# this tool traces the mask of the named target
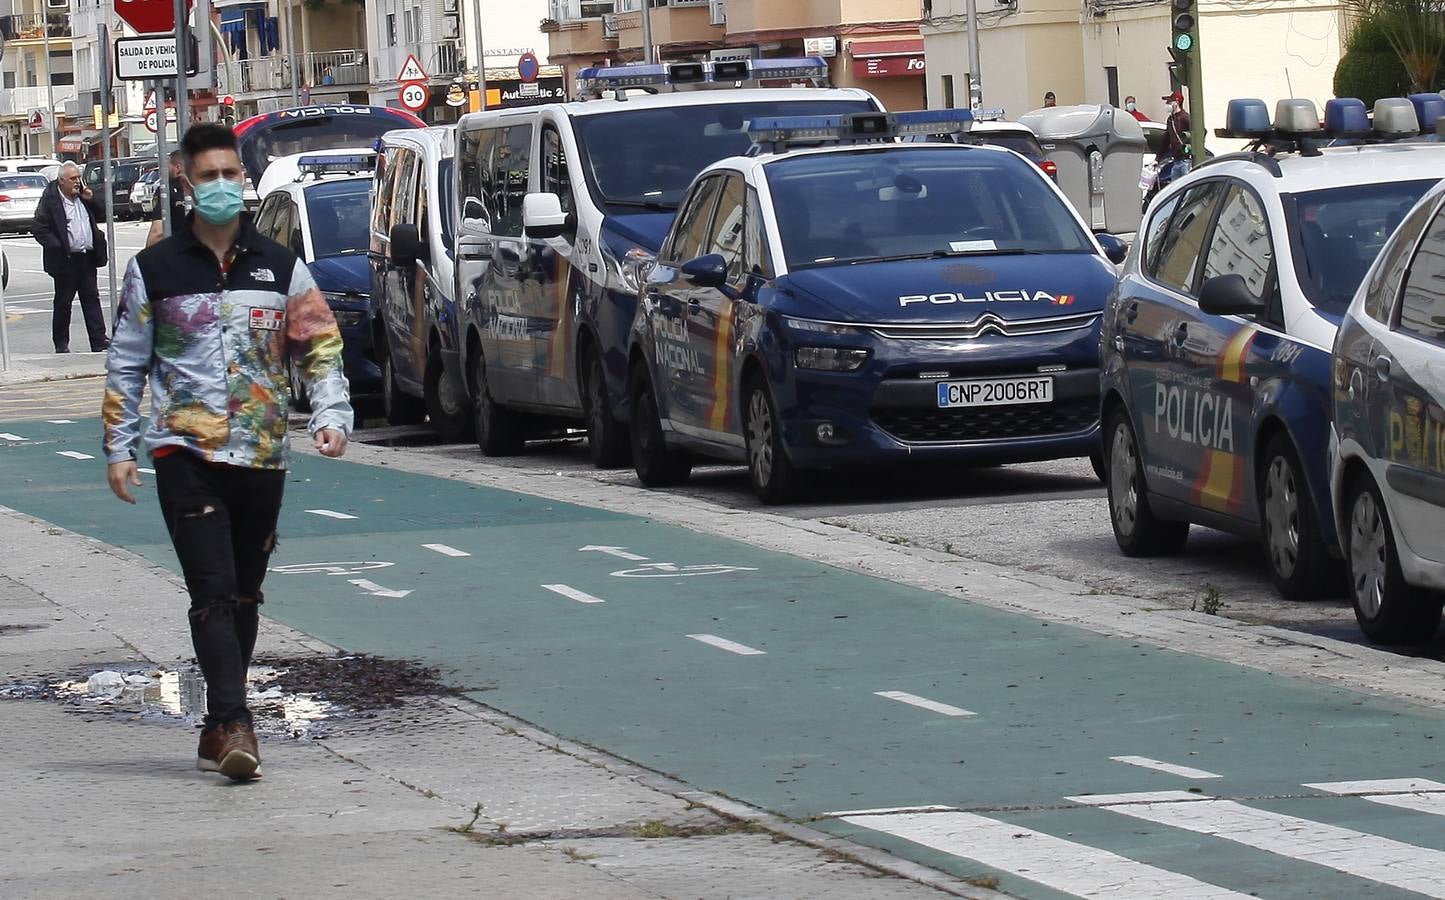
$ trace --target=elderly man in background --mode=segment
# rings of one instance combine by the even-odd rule
[[[78,294],[91,352],[104,352],[110,347],[98,290],[97,269],[107,261],[105,239],[99,225],[103,217],[90,190],[82,185],[82,172],[75,162],[66,162],[62,167],[57,179],[47,187],[38,204],[32,234],[43,249],[43,270],[54,279],[52,334],[55,353],[69,353],[70,327],[73,303]]]

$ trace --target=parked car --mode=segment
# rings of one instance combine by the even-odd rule
[[[1342,315],[1370,265],[1404,213],[1445,174],[1445,144],[1386,144],[1315,151],[1286,149],[1297,135],[1321,131],[1317,111],[1307,100],[1280,101],[1272,131],[1267,108],[1256,100],[1231,102],[1230,122],[1250,120],[1278,145],[1272,155],[1253,152],[1218,156],[1164,189],[1152,203],[1106,311],[1100,345],[1109,507],[1117,544],[1127,556],[1180,553],[1193,523],[1260,539],[1276,588],[1287,599],[1312,600],[1340,585],[1341,565],[1329,487],[1330,348]]]
[[[49,183],[41,173],[0,175],[0,233],[11,232],[29,232],[32,226],[39,200]]]
[[[36,157],[19,156],[15,157],[0,157],[0,174],[39,173],[43,173],[52,167],[57,171],[62,162],[57,159],[45,157]]]
[[[1370,640],[1382,643],[1425,642],[1439,630],[1445,596],[1445,289],[1445,186],[1437,186],[1402,220],[1351,303],[1334,343],[1331,486],[1336,520],[1350,576],[1350,593],[1359,627]]]
[[[1037,165],[1053,179],[1057,180],[1057,164],[1045,158],[1044,151],[1032,129],[1021,123],[996,120],[982,120],[974,123],[969,131],[957,134],[914,135],[904,138],[909,142],[927,142],[942,141],[981,145],[998,146],[1018,153]]]
[[[131,189],[130,204],[144,216],[149,216],[153,214],[155,209],[155,201],[160,175],[158,167],[146,170],[141,177]]]
[[[149,166],[156,166],[153,157],[129,157],[111,160],[111,177],[114,214],[117,219],[134,218],[142,216],[140,205],[132,205],[131,190]],[[91,161],[83,167],[83,183],[94,191],[98,203],[104,204],[104,193],[103,189],[104,175],[103,161]]]

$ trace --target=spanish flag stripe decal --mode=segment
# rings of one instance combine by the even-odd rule
[[[568,292],[571,267],[569,262],[559,257],[554,284],[554,294],[555,326],[548,348],[547,371],[550,378],[566,378],[569,355],[567,351],[567,340],[570,332]]]
[[[730,402],[730,374],[732,365],[731,352],[733,325],[733,301],[724,297],[720,308],[716,328],[713,356],[715,362],[710,405],[709,428],[714,431],[722,431],[726,428]]]
[[[1242,489],[1244,485],[1244,460],[1242,456],[1211,448],[1206,450],[1202,466],[1192,488],[1193,499],[1199,506],[1219,512],[1238,512],[1242,506]],[[1258,332],[1254,327],[1244,327],[1231,336],[1222,349],[1217,362],[1217,379],[1223,382],[1241,384],[1246,381],[1248,352]]]

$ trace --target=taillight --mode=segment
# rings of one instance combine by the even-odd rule
[[[1038,164],[1041,169],[1051,178],[1057,179],[1057,164],[1050,160],[1041,160]]]
[[[12,198],[8,195],[0,194],[0,203],[10,202]]]

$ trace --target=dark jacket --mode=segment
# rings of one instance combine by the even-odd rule
[[[46,273],[54,277],[66,271],[71,265],[67,239],[67,222],[63,199],[57,182],[51,182],[39,201],[31,233],[43,249],[43,268]],[[107,262],[107,244],[100,226],[104,221],[104,213],[95,201],[81,199],[90,215],[92,230],[92,250],[90,254],[90,263],[98,268]]]

